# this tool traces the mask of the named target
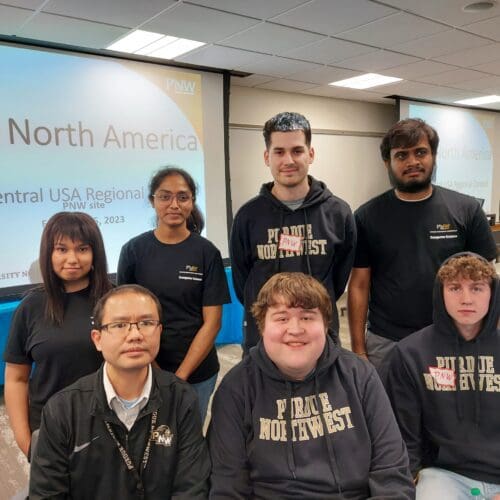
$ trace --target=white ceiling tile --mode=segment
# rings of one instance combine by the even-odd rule
[[[127,32],[128,28],[122,28],[114,26],[49,14],[40,13],[28,22],[21,31],[20,36],[57,43],[93,48],[104,48]]]
[[[20,30],[23,24],[33,15],[33,11],[13,7],[9,7],[0,5],[0,33],[7,35],[16,35],[20,36]]]
[[[500,75],[500,60],[496,61],[494,61],[473,66],[473,68],[479,71],[482,71],[486,73],[490,73],[494,75]]]
[[[231,85],[241,86],[248,87],[254,87],[257,85],[268,82],[276,80],[276,78],[272,76],[266,75],[255,74],[251,74],[245,77],[231,76]]]
[[[315,69],[294,73],[289,75],[290,78],[301,81],[319,84],[327,84],[336,81],[361,75],[359,72],[346,69],[328,66],[323,66]]]
[[[275,56],[263,56],[262,58],[254,62],[237,67],[236,69],[247,72],[264,74],[279,77],[285,77],[295,73],[312,70],[320,66],[316,64],[288,59]]]
[[[434,75],[424,76],[418,78],[418,80],[426,83],[430,83],[438,85],[445,85],[469,81],[482,78],[486,76],[485,74],[481,72],[468,69],[457,69],[445,72]]]
[[[316,84],[297,81],[293,80],[283,79],[279,79],[258,85],[255,87],[270,90],[274,90],[286,92],[298,92],[316,87]]]
[[[313,0],[313,1],[286,13],[275,17],[273,21],[286,25],[291,26],[329,35],[334,35],[338,33],[367,23],[394,13],[396,10],[365,0]]]
[[[374,102],[394,105],[394,100],[385,98],[381,95],[361,90],[351,89],[339,87],[328,87],[320,86],[300,92],[305,94],[340,99]]]
[[[500,41],[500,14],[499,16],[490,19],[466,25],[464,28],[466,30],[479,35],[490,38],[497,41]]]
[[[402,13],[397,13],[369,23],[363,26],[338,34],[338,36],[344,39],[386,48],[418,38],[445,31],[447,28],[442,25],[410,14]]]
[[[444,63],[465,67],[471,67],[480,64],[500,59],[500,43],[489,43],[491,44],[464,50],[441,56],[435,57],[435,59]]]
[[[232,36],[226,39],[222,43],[223,45],[266,53],[270,54],[281,55],[285,52],[295,48],[303,46],[322,39],[323,36],[296,29],[265,22],[257,25],[243,32]]]
[[[191,3],[214,8],[224,11],[261,19],[267,19],[289,10],[297,6],[308,2],[309,0],[225,0],[189,0]]]
[[[393,50],[413,55],[424,58],[430,58],[454,52],[458,50],[464,50],[489,44],[490,41],[480,37],[457,30],[449,30],[447,31],[394,46]]]
[[[341,66],[349,69],[367,72],[375,72],[384,70],[392,67],[419,61],[418,58],[385,50],[378,50],[378,51],[342,61],[337,63],[338,66]]]
[[[468,3],[472,3],[472,1],[463,0],[459,1],[455,0],[384,0],[384,3],[394,7],[406,10],[423,16],[429,19],[440,21],[453,26],[457,27],[494,16],[500,15],[500,9],[497,4],[494,9],[473,13],[463,11],[461,7]]]
[[[262,54],[248,51],[215,45],[202,46],[197,50],[174,59],[177,61],[204,66],[228,69],[232,69],[262,58]]]
[[[390,68],[391,76],[397,77],[409,80],[413,79],[418,80],[423,76],[432,75],[456,69],[456,67],[429,60],[422,60],[420,61],[404,65]]]
[[[37,10],[40,7],[45,3],[45,0],[4,0],[6,1],[2,1],[2,6],[10,6],[24,8],[33,10]]]
[[[372,92],[381,94],[386,95],[392,95],[411,96],[421,98],[430,93],[433,87],[432,85],[428,84],[410,81],[402,81],[389,84],[382,86],[375,87],[369,90]]]
[[[307,60],[323,64],[329,64],[352,57],[372,52],[377,49],[368,46],[334,38],[325,38],[320,41],[300,48],[289,51],[283,54],[289,57],[299,59]]]
[[[458,82],[455,84],[451,84],[450,86],[473,91],[491,93],[493,94],[500,93],[500,76],[487,76],[480,79],[463,82]]]
[[[130,27],[135,27],[171,6],[176,4],[176,0],[150,0],[138,2],[135,0],[87,0],[83,1],[79,0],[52,0],[44,7],[43,12],[56,14],[116,25]]]
[[[178,4],[178,5],[143,25],[141,29],[204,42],[208,43],[212,43],[252,26],[260,21],[241,16],[219,12],[212,9],[186,4]]]

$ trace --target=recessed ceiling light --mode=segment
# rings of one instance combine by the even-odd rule
[[[122,52],[133,53],[141,48],[154,42],[164,37],[164,35],[157,33],[150,32],[141,30],[136,30],[121,39],[107,47],[106,48],[110,50],[118,51]]]
[[[473,13],[476,12],[480,12],[491,9],[492,8],[496,5],[496,1],[494,0],[487,0],[483,1],[479,1],[468,4],[461,8],[465,12]]]
[[[455,101],[456,104],[473,105],[479,105],[500,102],[500,96],[494,95],[489,95],[491,96],[486,96],[475,98],[466,99],[458,101]]]
[[[136,30],[128,35],[116,42],[106,48],[111,50],[148,56],[167,59],[172,59],[180,55],[191,51],[205,44],[204,42],[200,42],[141,30]]]
[[[349,88],[358,89],[364,89],[387,84],[402,80],[401,78],[391,77],[377,74],[373,73],[370,73],[359,76],[335,82],[332,82],[327,85],[334,86],[345,87]]]

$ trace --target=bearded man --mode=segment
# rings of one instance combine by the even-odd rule
[[[358,238],[355,260],[348,288],[348,317],[353,351],[373,363],[378,370],[383,359],[400,340],[432,323],[432,291],[435,274],[443,261],[449,256],[462,251],[472,251],[491,261],[496,257],[496,248],[485,214],[477,200],[469,196],[432,184],[439,139],[437,131],[421,119],[404,119],[392,126],[381,141],[380,150],[393,188],[362,205],[355,213]]]

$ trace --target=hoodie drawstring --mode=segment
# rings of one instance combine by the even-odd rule
[[[292,428],[291,422],[292,418],[291,412],[292,404],[292,386],[290,382],[286,381],[286,386],[288,394],[287,404],[285,416],[286,424],[286,436],[287,434],[286,447],[287,463],[290,471],[292,475],[293,479],[296,479],[296,466],[295,462],[293,449]]]
[[[343,496],[342,489],[340,483],[340,475],[338,467],[335,453],[331,437],[330,436],[327,431],[328,426],[322,411],[319,411],[320,415],[325,432],[324,432],[328,453],[329,463],[335,484],[337,485],[337,491],[341,498],[345,498]],[[319,394],[318,379],[316,373],[314,376],[315,393],[316,401],[320,402]]]

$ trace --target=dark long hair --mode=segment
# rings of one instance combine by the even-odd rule
[[[181,168],[173,166],[166,166],[155,173],[152,178],[149,185],[149,199],[152,205],[154,201],[154,196],[153,196],[165,178],[174,175],[178,175],[182,177],[188,186],[193,198],[193,208],[190,215],[187,220],[187,230],[200,234],[204,227],[204,218],[199,208],[196,203],[197,192],[197,188],[194,180],[188,172]]]
[[[39,262],[45,291],[47,296],[45,315],[46,319],[58,325],[63,324],[65,305],[65,291],[63,282],[53,270],[52,261],[52,255],[55,243],[63,237],[67,237],[74,241],[78,240],[92,247],[93,260],[89,278],[90,297],[93,305],[112,287],[107,275],[107,263],[102,235],[95,220],[87,214],[80,212],[60,212],[55,214],[47,221],[42,234],[40,246]]]

